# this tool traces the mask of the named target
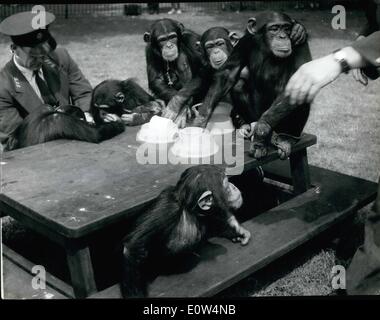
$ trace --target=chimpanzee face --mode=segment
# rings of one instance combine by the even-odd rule
[[[160,48],[163,59],[167,61],[173,61],[177,59],[178,57],[178,38],[176,32],[172,32],[170,33],[158,36],[157,40]]]
[[[273,55],[280,58],[286,58],[292,54],[292,46],[290,37],[292,28],[292,24],[288,22],[274,22],[272,23],[268,23],[265,28],[265,32],[266,42]]]
[[[95,106],[101,109],[108,109],[114,107],[123,105],[125,98],[124,93],[123,93],[118,80],[107,80],[100,84],[94,89],[93,96],[93,102]]]
[[[242,196],[240,191],[235,185],[228,181],[228,177],[224,177],[223,182],[223,190],[224,196],[228,205],[231,209],[236,210],[242,206],[243,202]],[[212,209],[214,202],[214,196],[212,191],[208,190],[203,193],[198,201],[198,204],[201,210],[206,211]]]
[[[179,54],[179,48],[180,36],[184,30],[184,26],[180,23],[176,21],[169,19],[162,19],[157,21],[151,26],[151,31],[144,34],[144,41],[149,42],[159,51],[162,58],[166,61],[173,61],[177,59]]]
[[[227,177],[224,178],[223,184],[227,199],[227,201],[229,204],[230,208],[235,209],[235,210],[240,208],[241,207],[243,203],[243,199],[240,191],[235,185],[230,182],[229,182]]]
[[[103,118],[108,113],[114,113],[120,116],[124,110],[126,99],[121,87],[121,82],[118,80],[107,80],[104,81],[94,88],[92,96],[92,105],[98,109],[100,117]]]
[[[263,12],[255,17],[248,19],[247,30],[250,34],[255,35],[257,34],[264,42],[269,50],[275,57],[282,58],[286,58],[292,54],[291,34],[294,22],[292,21],[290,17],[285,14],[276,12]]]
[[[210,63],[211,65],[214,69],[218,69],[224,64],[227,59],[229,55],[229,53],[227,47],[226,40],[222,38],[218,38],[214,40],[210,40],[205,43],[204,47]]]
[[[204,32],[201,38],[201,41],[196,44],[202,48],[200,48],[205,59],[210,64],[213,69],[217,69],[221,68],[228,58],[234,46],[239,39],[238,35],[234,32],[229,32],[226,28],[220,27],[213,27]]]

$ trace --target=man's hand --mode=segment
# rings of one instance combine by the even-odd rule
[[[316,95],[322,88],[336,79],[341,74],[341,66],[334,58],[332,54],[327,56],[311,61],[301,66],[295,74],[290,79],[286,87],[285,95],[290,97],[290,103],[299,105],[306,102],[310,103],[314,99]]]
[[[91,123],[89,124],[93,124],[95,123],[93,118],[91,114],[88,112],[83,113],[85,114],[85,118],[86,122]]]
[[[290,37],[293,44],[297,46],[298,45],[303,43],[306,41],[307,35],[306,30],[304,26],[296,22],[293,26]]]

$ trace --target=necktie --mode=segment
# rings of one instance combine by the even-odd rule
[[[42,99],[43,99],[44,103],[49,105],[54,106],[57,104],[57,100],[56,99],[50,90],[45,80],[42,79],[39,74],[38,70],[36,70],[34,71],[35,79],[36,83],[40,91]]]

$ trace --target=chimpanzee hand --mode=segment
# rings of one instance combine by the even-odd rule
[[[103,120],[108,123],[109,122],[120,122],[122,121],[119,116],[118,116],[115,114],[108,113],[104,116]]]
[[[249,241],[251,237],[251,233],[248,230],[241,226],[234,215],[233,215],[228,219],[228,223],[231,228],[232,226],[231,230],[233,230],[234,234],[231,239],[234,242],[240,242],[242,246],[243,245],[246,245]]]
[[[256,122],[252,122],[251,124],[243,124],[239,129],[239,131],[238,131],[241,136],[247,139],[251,138],[251,137],[253,134],[253,132]]]
[[[242,246],[243,245],[247,245],[251,237],[251,233],[246,229],[240,225],[239,225],[236,231],[236,232],[240,235],[232,239],[233,242],[240,242]]]
[[[178,114],[179,112],[187,101],[188,99],[178,94],[171,98],[171,99],[168,103],[166,109],[164,110],[169,110],[174,113]],[[172,120],[174,120],[173,118]]]
[[[253,130],[252,142],[250,148],[249,152],[250,156],[251,156],[257,159],[260,159],[266,156],[268,152],[268,148],[270,143],[270,139],[272,134],[272,129],[270,125],[264,121],[263,120],[259,120],[254,127]]]
[[[278,134],[274,132],[273,132],[271,140],[271,144],[277,148],[280,159],[283,160],[287,159],[291,153],[292,147],[295,144],[300,140],[300,138],[285,134]]]
[[[93,118],[91,114],[88,112],[83,113],[85,114],[85,118],[86,122],[91,123],[89,124],[93,124],[95,123]]]
[[[156,99],[156,100],[152,102],[152,111],[155,115],[160,114],[164,110],[166,106],[164,101],[160,99]]]
[[[121,120],[125,123],[123,124],[130,125],[134,125],[137,119],[136,118],[140,115],[137,113],[130,113],[128,114],[126,113],[121,115]]]
[[[189,108],[185,107],[180,112],[174,121],[177,126],[177,127],[181,129],[186,127],[187,120],[188,116],[188,109]]]
[[[292,29],[290,37],[293,44],[297,46],[298,45],[303,43],[306,41],[307,35],[305,27],[301,24],[297,22],[295,22]]]

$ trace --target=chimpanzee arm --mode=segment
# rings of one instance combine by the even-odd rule
[[[212,82],[202,106],[199,110],[201,116],[207,118],[207,123],[212,112],[223,97],[232,89],[239,79],[239,76],[244,66],[248,65],[249,59],[249,55],[253,48],[253,41],[251,35],[246,35],[240,39],[236,46],[232,50],[231,54],[221,69],[214,73]]]
[[[284,92],[278,96],[267,111],[263,113],[259,121],[265,122],[272,128],[276,127],[280,121],[291,114],[295,110],[299,108],[305,108],[309,106],[304,104],[300,106],[295,104],[291,105],[288,97],[285,96]],[[311,55],[308,43],[304,43],[304,44],[296,48],[294,57],[295,61],[294,72],[302,65],[307,62],[311,61]]]
[[[167,106],[170,110],[177,114],[181,111],[184,105],[189,102],[190,99],[195,96],[199,95],[202,89],[203,79],[202,81],[201,77],[196,76],[187,82],[182,89],[180,89],[176,95],[170,100]]]
[[[149,94],[137,83],[136,83],[134,79],[128,79],[122,82],[123,89],[123,92],[126,93],[126,105],[132,109],[136,107],[147,103],[154,100],[154,98]]]
[[[251,236],[250,232],[240,225],[235,216],[230,212],[226,212],[222,217],[218,217],[218,219],[214,219],[212,225],[208,225],[210,236],[216,236],[228,238],[234,242],[241,242],[242,245],[246,245],[248,242]]]
[[[165,103],[161,100],[154,100],[137,107],[133,109],[131,114],[124,114],[122,115],[122,119],[126,124],[131,126],[140,125],[149,122],[151,118],[155,115],[161,115],[162,111],[165,106]]]

